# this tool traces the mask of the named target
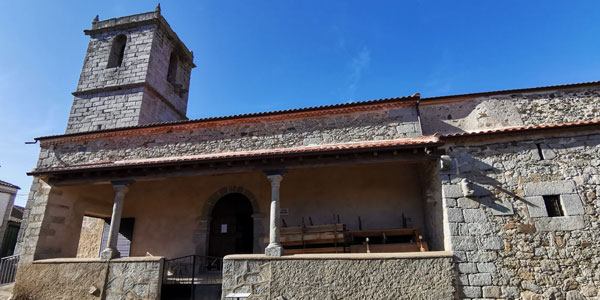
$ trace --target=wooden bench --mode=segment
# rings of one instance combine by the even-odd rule
[[[368,238],[370,239],[369,250],[372,253],[399,252],[419,252],[428,251],[428,246],[426,242],[422,241],[422,234],[420,228],[401,228],[397,229],[366,230],[356,231],[351,231],[347,232],[351,242],[350,251],[352,253],[367,253],[367,247],[364,241]],[[397,240],[399,239],[405,239],[409,242],[393,242],[393,240]]]
[[[328,225],[322,225],[299,227],[285,227],[280,229],[280,242],[284,249],[284,254],[319,253],[342,253],[346,251],[345,246],[345,224],[330,224]],[[268,243],[268,237],[264,240]]]

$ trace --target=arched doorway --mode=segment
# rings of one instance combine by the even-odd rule
[[[232,193],[224,196],[218,200],[212,210],[210,226],[209,243],[209,247],[208,256],[223,257],[230,254],[244,254],[253,252],[253,235],[254,229],[252,216],[253,212],[252,206],[250,200],[244,195],[240,193]]]

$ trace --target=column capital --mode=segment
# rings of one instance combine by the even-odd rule
[[[128,192],[130,183],[133,183],[133,180],[124,180],[120,181],[111,181],[113,188],[116,192]]]
[[[282,181],[283,177],[283,175],[279,174],[275,174],[273,175],[269,175],[267,176],[268,180],[272,183],[280,183]]]

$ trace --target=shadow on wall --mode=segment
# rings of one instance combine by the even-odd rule
[[[529,205],[535,205],[514,192],[506,189],[505,184],[488,175],[489,173],[498,174],[506,171],[497,168],[483,161],[475,159],[471,154],[463,152],[455,156],[457,152],[453,152],[450,146],[448,153],[452,156],[455,161],[452,168],[443,175],[449,176],[462,174],[464,179],[468,173],[468,180],[462,182],[468,186],[466,187],[471,193],[470,199],[501,214],[512,214],[512,209],[501,204],[505,201],[498,196],[503,194]],[[500,152],[497,154],[507,154],[514,153],[507,150],[504,153]],[[529,151],[533,149],[521,149],[521,151]]]
[[[520,113],[512,100],[503,97],[499,98],[480,97],[464,100],[459,99],[459,102],[440,103],[421,106],[423,134],[428,135],[438,132],[443,134],[454,133],[459,133],[467,131],[477,131],[489,129],[510,127],[523,126],[523,122]],[[516,95],[509,95],[510,99]]]

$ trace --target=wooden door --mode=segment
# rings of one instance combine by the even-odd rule
[[[245,254],[253,252],[253,230],[252,207],[250,202],[244,195],[235,193],[224,196],[214,206],[211,217],[209,245],[209,256],[222,257],[231,254]]]

